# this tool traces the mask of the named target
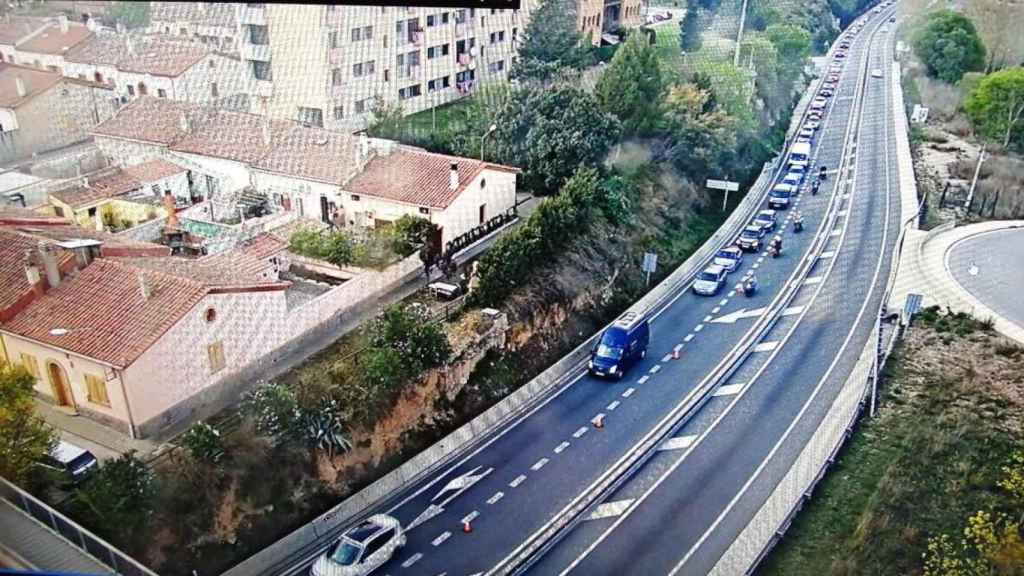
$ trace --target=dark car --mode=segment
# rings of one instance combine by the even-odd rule
[[[64,440],[60,440],[52,452],[40,461],[40,465],[60,473],[63,485],[76,485],[81,483],[94,472],[98,464],[96,457],[89,451]]]
[[[626,372],[638,361],[645,358],[650,336],[649,320],[634,312],[628,312],[616,321],[604,332],[591,352],[588,370],[592,375],[602,377],[606,376],[621,380]]]

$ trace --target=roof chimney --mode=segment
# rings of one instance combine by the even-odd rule
[[[40,270],[32,258],[32,251],[28,249],[25,253],[23,260],[23,264],[28,284],[33,288],[37,286],[41,279]]]
[[[69,30],[69,23],[67,15],[62,13],[58,17],[59,22],[61,31],[63,34],[67,34]]]
[[[19,97],[25,97],[27,94],[27,88],[25,82],[21,76],[16,76],[15,81],[16,79],[16,90]]]
[[[144,300],[149,300],[153,293],[153,289],[146,278],[141,272],[137,274],[139,284],[140,294]]]
[[[453,191],[457,190],[459,186],[458,162],[451,162],[450,167],[450,190]]]
[[[44,242],[40,242],[38,246],[38,250],[45,272],[48,284],[50,288],[55,288],[60,284],[61,278],[56,256],[54,251],[51,246]]]
[[[174,197],[169,190],[165,192],[163,199],[163,205],[168,215],[168,219],[165,228],[169,230],[176,230],[179,226],[179,221],[176,212],[176,205]]]

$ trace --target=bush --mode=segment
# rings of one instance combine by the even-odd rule
[[[102,536],[106,536],[118,543],[131,542],[135,536],[143,532],[146,524],[152,515],[157,494],[157,484],[153,472],[131,451],[101,465],[93,477],[74,493],[71,502],[74,517],[81,519],[82,523]]]
[[[287,386],[277,383],[268,383],[261,386],[249,394],[243,402],[241,411],[253,419],[257,433],[264,436],[273,437],[280,437],[288,433],[293,427],[296,421],[300,416],[300,409],[294,392]]]
[[[393,250],[405,258],[416,252],[419,246],[431,240],[431,233],[437,229],[437,225],[424,218],[408,215],[404,215],[394,223],[393,238]]]
[[[215,427],[200,421],[191,427],[184,435],[182,439],[182,444],[193,458],[198,461],[216,465],[220,463],[225,455],[224,444],[219,432]]]
[[[289,250],[295,253],[312,258],[324,260],[336,266],[340,267],[350,264],[355,261],[356,252],[354,244],[347,234],[340,232],[332,232],[324,234],[310,228],[303,228],[293,233],[289,240]]]
[[[952,84],[958,82],[966,72],[983,70],[985,62],[985,48],[971,20],[965,16],[948,10],[941,10],[930,15],[926,25],[914,36],[913,43],[915,52],[925,65],[930,75]]]

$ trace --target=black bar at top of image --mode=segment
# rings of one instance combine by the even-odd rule
[[[315,4],[345,6],[382,6],[405,7],[445,8],[507,9],[519,9],[521,0],[302,0],[299,4]],[[286,0],[271,0],[263,3],[278,4],[294,4],[297,2]]]

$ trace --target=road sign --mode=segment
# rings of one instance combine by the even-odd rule
[[[714,189],[717,189],[734,192],[739,190],[739,183],[725,180],[708,179],[706,182],[706,187]]]
[[[657,263],[657,254],[652,252],[644,253],[644,257],[642,265],[642,271],[646,272],[646,282],[649,286],[650,276],[651,274],[656,271]]]

